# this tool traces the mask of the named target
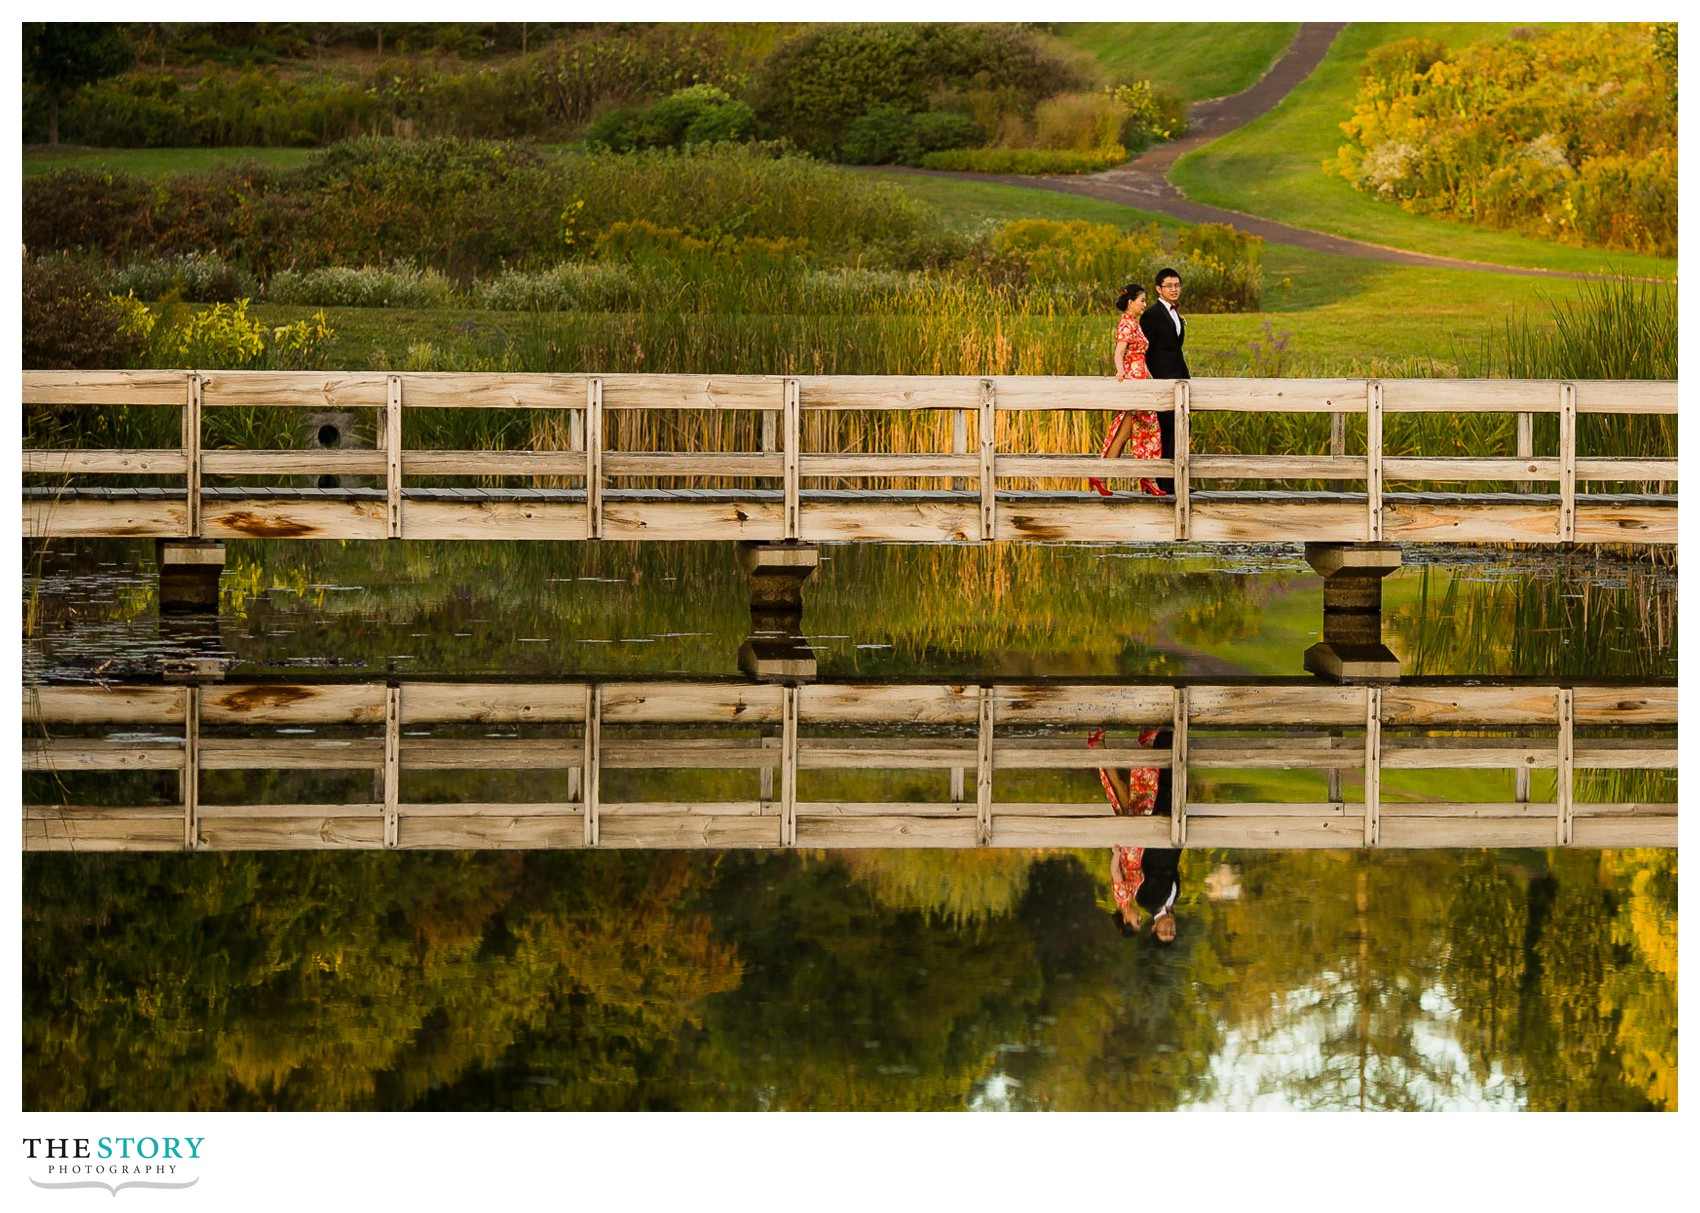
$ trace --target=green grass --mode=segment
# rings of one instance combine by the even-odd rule
[[[868,169],[907,194],[933,207],[944,226],[953,230],[968,233],[1016,219],[1082,220],[1095,223],[1110,223],[1122,228],[1156,222],[1166,235],[1188,226],[1177,220],[1106,201],[1048,190],[953,178],[935,177]]]
[[[1269,69],[1297,33],[1298,22],[1181,22],[1173,23],[1073,23],[1056,26],[1055,35],[1067,48],[1090,55],[1101,78],[1123,80],[1150,79],[1156,86],[1191,101],[1232,95],[1251,86]]]
[[[1564,246],[1407,212],[1358,192],[1343,179],[1325,174],[1321,164],[1335,155],[1344,138],[1338,124],[1350,117],[1358,66],[1374,47],[1403,38],[1421,37],[1456,45],[1504,34],[1509,24],[1374,23],[1350,25],[1334,43],[1321,67],[1269,114],[1181,159],[1169,176],[1192,200],[1396,248],[1507,265],[1580,272],[1675,278],[1676,260]]]
[[[30,177],[68,168],[119,171],[145,177],[164,177],[179,173],[204,172],[233,163],[256,160],[269,166],[288,167],[301,163],[316,149],[304,148],[237,147],[217,148],[117,148],[60,146],[56,148],[37,145],[23,150],[23,176]]]

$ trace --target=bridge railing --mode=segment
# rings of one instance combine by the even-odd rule
[[[181,444],[164,450],[25,449],[23,472],[64,477],[65,493],[35,493],[25,508],[25,535],[128,534],[185,537],[483,538],[1030,539],[1568,542],[1674,543],[1676,458],[1599,457],[1577,449],[1577,418],[1591,414],[1675,415],[1675,382],[1316,379],[1213,379],[1118,382],[1102,377],[571,375],[138,371],[24,373],[25,406],[160,406],[182,410]],[[1001,448],[998,418],[1019,413],[1127,410],[1175,414],[1175,458],[1117,465],[1116,472],[1174,479],[1172,500],[1124,496],[1111,506],[1067,493],[1009,508],[1003,482],[1101,477],[1107,466],[1093,455]],[[375,450],[231,450],[204,446],[206,411],[233,408],[371,410],[378,439]],[[545,410],[564,414],[567,450],[439,450],[407,446],[408,409]],[[761,451],[620,451],[608,443],[609,414],[629,410],[760,413]],[[952,450],[918,454],[806,449],[802,419],[811,412],[944,411],[952,414]],[[1335,424],[1327,454],[1214,453],[1196,448],[1190,417],[1207,412],[1331,414]],[[1419,413],[1497,413],[1517,416],[1517,456],[1389,455],[1383,435],[1387,417]],[[626,501],[609,508],[620,489],[698,477],[766,477],[776,489],[747,492],[741,501]],[[805,499],[806,482],[895,479],[949,479],[961,492],[931,501]],[[291,477],[374,476],[382,490],[309,500],[250,487],[238,495],[203,488],[206,477]],[[547,477],[577,490],[527,501],[465,500],[413,488],[419,479]],[[1194,499],[1212,481],[1322,480],[1363,486],[1351,494],[1289,494],[1282,501]],[[1471,485],[1509,481],[1544,492],[1495,501],[1388,499],[1387,485]],[[87,474],[158,477],[182,483],[182,495],[79,496],[73,478]],[[1657,483],[1662,492],[1644,500],[1588,491],[1589,483]],[[1557,449],[1535,454],[1532,418],[1557,417]],[[1344,420],[1364,416],[1365,453],[1346,454]]]
[[[1447,680],[1379,687],[1336,687],[1295,678],[1233,683],[1063,684],[816,683],[797,687],[739,682],[367,683],[41,687],[25,691],[24,772],[52,775],[66,802],[24,804],[25,849],[181,849],[517,847],[1047,847],[1107,845],[1273,847],[1676,846],[1675,799],[1607,799],[1590,771],[1675,772],[1676,687]],[[1171,768],[1175,811],[1167,816],[1117,816],[1099,790],[1096,768]],[[243,786],[231,773],[351,773],[369,790],[342,804],[279,802],[274,781]],[[1460,798],[1455,776],[1439,795],[1383,787],[1389,771],[1502,771],[1512,795],[1492,802]],[[415,781],[445,772],[532,772],[544,799],[473,800]],[[163,803],[99,805],[82,779],[124,771],[176,779]],[[1254,800],[1257,776],[1278,769],[1312,772],[1314,797],[1303,801]],[[734,799],[707,799],[702,782],[669,786],[664,774],[745,772]],[[1156,725],[1173,731],[1167,748],[1141,747],[1138,732]],[[937,776],[936,797],[916,800],[914,772]],[[897,788],[904,799],[844,800],[883,786]],[[216,796],[203,793],[203,776],[226,780]],[[907,775],[881,786],[880,772]]]

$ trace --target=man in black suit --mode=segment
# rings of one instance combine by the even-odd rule
[[[1132,884],[1131,904],[1120,905],[1111,915],[1119,931],[1128,938],[1138,935],[1142,911],[1151,914],[1151,939],[1160,946],[1173,943],[1177,931],[1174,910],[1179,891],[1181,851],[1177,849],[1112,847],[1112,884],[1119,904],[1126,897],[1125,888]],[[1173,772],[1169,767],[1159,769],[1152,813],[1161,816],[1173,815]],[[1123,780],[1118,773],[1111,773],[1111,786],[1116,788],[1122,806],[1115,811],[1124,814],[1134,811],[1128,789],[1131,779]],[[1173,749],[1173,730],[1161,729],[1149,737],[1149,744],[1158,749]]]
[[[1159,379],[1191,379],[1184,355],[1186,325],[1177,308],[1181,290],[1181,276],[1172,268],[1163,268],[1156,277],[1157,302],[1144,310],[1138,322],[1150,345],[1146,353],[1146,363],[1152,377]],[[1174,412],[1166,411],[1157,413],[1160,433],[1161,456],[1166,459],[1174,458]],[[1173,479],[1159,479],[1156,486],[1164,492],[1174,493]]]

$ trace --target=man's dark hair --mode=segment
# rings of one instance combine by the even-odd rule
[[[1158,272],[1155,278],[1156,286],[1161,287],[1168,279],[1180,280],[1180,276],[1177,271],[1170,267],[1165,267]]]

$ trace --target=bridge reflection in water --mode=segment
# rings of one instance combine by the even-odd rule
[[[1554,847],[1677,846],[1675,685],[1416,678],[1395,686],[1339,686],[1279,678],[1200,682],[962,684],[933,682],[770,684],[730,681],[304,683],[34,687],[24,692],[25,850],[1021,847],[1127,846],[1271,848]],[[1099,791],[1095,768],[1172,767],[1175,811],[1160,817],[1117,816]],[[371,789],[342,803],[300,803],[278,795],[337,782]],[[1498,773],[1508,799],[1465,800],[1466,772]],[[506,790],[498,799],[465,801],[443,773]],[[1418,790],[1382,785],[1388,773],[1454,771]],[[1173,729],[1172,749],[1142,749],[1134,735],[1154,725]],[[1316,788],[1311,800],[1251,799],[1274,788]],[[890,799],[831,798],[869,789],[899,792]],[[1638,800],[1636,788],[1671,789]]]

